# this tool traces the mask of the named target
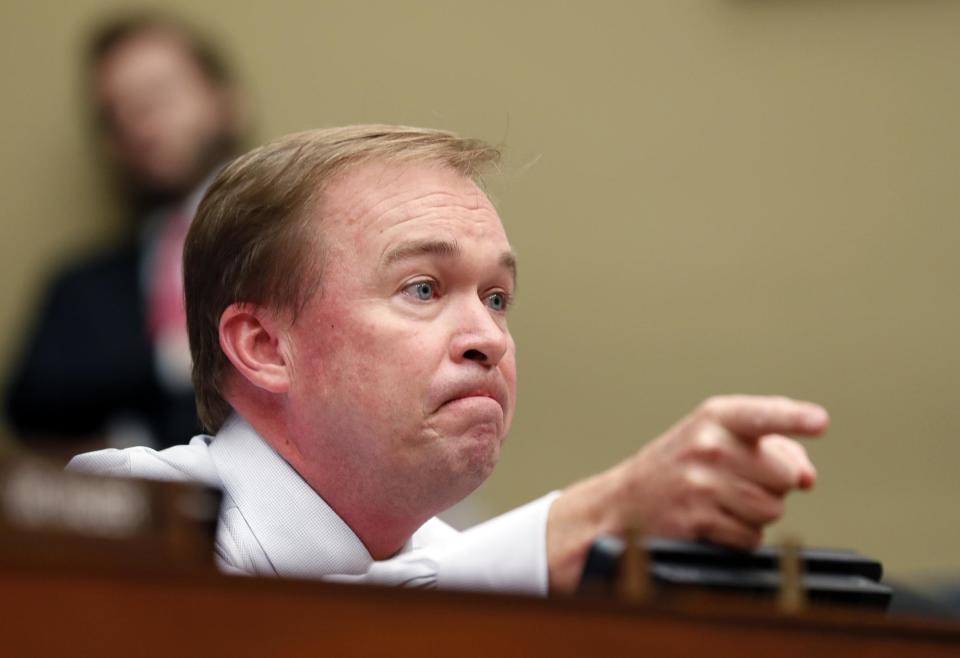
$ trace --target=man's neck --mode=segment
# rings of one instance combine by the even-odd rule
[[[387,559],[399,552],[410,539],[414,532],[433,515],[432,511],[417,514],[406,513],[398,509],[396,497],[390,495],[375,478],[358,478],[356,473],[344,472],[332,464],[318,464],[308,463],[287,444],[281,444],[289,449],[285,451],[274,445],[281,455],[354,532],[375,560]]]
[[[416,530],[440,510],[423,510],[416,514],[406,512],[396,503],[400,497],[385,489],[377,477],[358,475],[357,470],[344,466],[343,460],[331,459],[317,464],[302,457],[294,441],[287,440],[284,428],[277,426],[276,418],[281,414],[261,413],[252,409],[236,409],[254,429],[304,480],[349,527],[364,545],[374,560],[388,559],[398,553],[408,542]]]
[[[408,543],[414,532],[431,517],[413,519],[409,518],[400,519],[378,514],[376,509],[360,506],[354,509],[348,501],[331,500],[331,495],[320,492],[315,484],[307,480],[311,485],[351,529],[361,541],[374,560],[384,560],[396,555]]]

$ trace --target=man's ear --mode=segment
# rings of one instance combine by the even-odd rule
[[[224,310],[220,318],[219,337],[221,348],[238,373],[256,387],[272,393],[283,393],[288,390],[290,381],[290,365],[283,345],[285,325],[272,313],[266,309],[248,304],[232,304]]]

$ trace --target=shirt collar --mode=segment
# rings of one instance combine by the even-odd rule
[[[219,472],[225,493],[235,504],[278,575],[292,577],[334,573],[349,574],[365,573],[373,561],[365,546],[341,518],[266,441],[239,415],[233,414],[210,444],[210,454]]]

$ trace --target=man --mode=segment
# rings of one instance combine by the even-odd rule
[[[239,146],[240,123],[230,76],[222,59],[188,28],[168,18],[146,16],[114,21],[104,26],[91,40],[89,82],[100,137],[119,184],[139,222],[135,232],[121,245],[60,273],[50,290],[40,320],[7,393],[7,417],[19,435],[37,445],[41,439],[99,440],[170,445],[199,430],[193,402],[180,269],[183,239],[209,177]]]
[[[779,398],[731,397],[712,399],[657,440],[612,469],[458,535],[433,517],[474,490],[492,472],[515,410],[517,362],[506,319],[516,280],[516,260],[495,209],[475,181],[499,154],[486,144],[439,131],[389,126],[358,126],[293,134],[231,162],[210,188],[188,237],[185,253],[187,308],[198,407],[205,426],[217,434],[159,453],[145,449],[93,453],[75,458],[73,467],[99,472],[202,481],[224,488],[225,502],[217,544],[218,560],[227,570],[438,586],[565,592],[575,588],[589,545],[596,536],[639,524],[651,534],[708,539],[746,548],[759,542],[763,526],[782,515],[782,499],[791,489],[812,487],[816,472],[800,445],[780,434],[818,434],[826,428],[827,413],[816,405]]]

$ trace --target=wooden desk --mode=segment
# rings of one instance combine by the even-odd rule
[[[267,656],[417,656],[665,656],[849,657],[960,656],[960,625],[840,611],[815,610],[798,618],[785,617],[753,602],[707,599],[635,607],[612,601],[549,599],[378,588],[223,576],[206,570],[178,571],[0,564],[0,621],[4,656]]]

